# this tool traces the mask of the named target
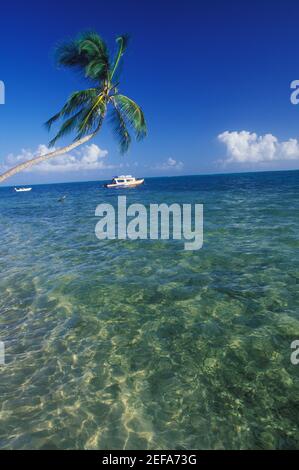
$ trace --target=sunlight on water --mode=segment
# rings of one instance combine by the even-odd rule
[[[204,247],[198,251],[184,251],[182,243],[175,241],[98,241],[95,236],[95,207],[102,202],[116,203],[116,194],[95,183],[44,186],[34,187],[29,194],[17,194],[7,187],[0,190],[1,236],[0,263],[0,340],[6,343],[6,366],[0,366],[0,448],[169,449],[298,448],[299,384],[299,368],[290,363],[290,342],[299,338],[298,197],[299,172],[216,176],[146,180],[145,187],[117,194],[126,194],[129,202],[204,203]],[[68,195],[64,203],[56,202],[63,194]]]

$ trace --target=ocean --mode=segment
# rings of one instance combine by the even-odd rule
[[[31,193],[15,193],[12,188],[0,188],[0,340],[5,344],[5,364],[0,366],[0,449],[299,449],[299,366],[291,363],[291,342],[299,339],[299,171],[290,171],[146,179],[144,187],[118,191],[104,189],[101,182],[58,184],[33,186]],[[128,203],[198,203],[204,206],[204,242],[201,250],[187,252],[179,240],[98,240],[95,235],[95,208],[102,202],[116,204],[118,195],[126,195]],[[57,201],[64,194],[66,198],[63,203]]]

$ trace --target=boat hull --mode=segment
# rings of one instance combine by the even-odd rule
[[[17,189],[19,188],[15,188],[13,189],[17,192],[28,192],[32,190],[32,188],[23,188]]]
[[[115,184],[105,184],[104,186],[109,189],[124,188],[132,188],[143,184],[144,183],[144,179],[139,179],[141,180],[136,180],[133,182]]]

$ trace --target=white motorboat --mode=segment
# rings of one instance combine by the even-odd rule
[[[138,179],[130,175],[126,175],[126,176],[123,175],[121,176],[114,177],[110,183],[104,185],[105,187],[110,189],[113,188],[124,188],[135,187],[140,185],[144,183],[144,179]]]
[[[27,187],[17,188],[15,186],[14,190],[17,192],[28,192],[32,190],[32,189],[31,187]]]

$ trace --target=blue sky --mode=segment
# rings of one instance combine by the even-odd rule
[[[52,57],[56,42],[75,36],[81,30],[95,29],[113,49],[115,36],[127,32],[131,35],[131,43],[124,59],[121,92],[132,97],[143,107],[148,125],[148,137],[141,143],[134,143],[127,155],[121,156],[108,126],[95,138],[92,145],[70,156],[79,163],[74,165],[66,159],[56,162],[57,169],[45,166],[14,177],[7,184],[86,180],[110,178],[113,174],[132,173],[138,176],[153,176],[299,168],[299,107],[290,103],[290,83],[299,77],[298,39],[299,5],[297,1],[271,2],[266,0],[254,1],[142,0],[116,0],[112,3],[99,0],[80,2],[65,0],[54,0],[46,3],[29,0],[6,2],[1,5],[0,28],[0,78],[6,86],[6,104],[0,106],[0,164],[2,169],[31,156],[46,146],[50,137],[42,124],[59,109],[71,92],[85,87],[83,81],[74,73],[57,68]],[[89,158],[97,162],[95,169],[88,169]]]

